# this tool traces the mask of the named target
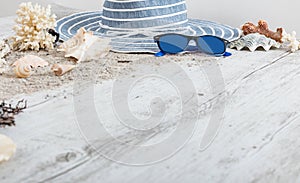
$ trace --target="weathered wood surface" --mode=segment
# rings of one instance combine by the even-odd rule
[[[18,128],[0,129],[0,132],[13,138],[18,146],[18,151],[11,161],[4,163],[0,165],[0,182],[146,182],[300,182],[300,142],[299,138],[300,126],[299,110],[300,106],[300,53],[289,54],[283,51],[257,52],[234,52],[234,57],[216,60],[199,62],[192,67],[193,61],[187,60],[179,63],[193,81],[198,95],[199,104],[195,104],[201,112],[203,102],[206,104],[197,123],[193,135],[186,145],[177,153],[168,159],[146,166],[135,166],[122,164],[108,159],[93,150],[84,139],[78,126],[78,108],[85,107],[85,101],[81,101],[81,106],[78,106],[78,102],[86,93],[86,89],[73,94],[72,86],[67,89],[37,93],[26,97],[31,103],[31,107],[18,117]],[[108,81],[95,86],[95,108],[102,119],[109,119],[111,112],[109,98],[113,81]],[[209,119],[213,114],[210,106],[217,108],[225,104],[224,112],[221,118],[221,125],[215,138],[208,148],[201,150],[200,146],[202,137],[208,124]],[[217,63],[222,73],[225,85],[225,89],[214,94],[205,72],[212,63]],[[120,150],[114,144],[110,144],[107,154],[117,153],[119,159],[134,159],[131,155],[136,151],[135,147]],[[111,118],[106,124],[109,131],[126,139],[126,135],[134,136],[123,127],[115,123],[115,119]],[[148,98],[156,89],[168,97],[167,85],[161,85],[154,90],[141,87],[134,91],[140,98]],[[90,109],[84,108],[80,111],[81,117],[86,117],[88,125],[91,113]],[[144,107],[133,107],[135,114],[142,116],[148,113]],[[171,132],[168,129],[148,139],[149,142]],[[149,64],[142,67],[158,68],[157,64]],[[172,107],[171,99],[170,104],[165,105],[167,109]],[[115,101],[125,100],[122,98],[114,98]]]
[[[213,105],[219,105],[223,99],[226,105],[221,128],[213,143],[204,151],[200,150],[201,139],[210,115],[209,110],[197,123],[197,127],[191,139],[182,150],[169,159],[149,166],[132,166],[120,164],[105,158],[92,150],[81,135],[76,120],[76,115],[74,111],[74,102],[78,97],[74,97],[70,91],[50,91],[33,95],[27,98],[37,104],[18,117],[18,128],[0,130],[0,132],[8,135],[14,139],[18,145],[17,155],[10,161],[0,165],[0,175],[1,182],[93,182],[97,181],[106,182],[241,182],[297,182],[299,178],[299,149],[300,143],[298,139],[299,127],[299,82],[300,72],[299,53],[287,54],[282,51],[272,51],[267,53],[263,52],[252,53],[244,52],[236,52],[233,57],[216,61],[222,71],[226,88],[223,97],[209,96],[210,84],[200,81],[205,81],[205,75],[201,75],[201,68],[193,67],[189,68],[186,62],[179,63],[183,68],[187,68],[198,92],[208,96],[212,101]],[[107,98],[110,93],[112,80],[97,86],[94,93],[99,93],[95,100],[95,105],[101,109],[103,114],[109,114],[109,109],[103,111],[103,106],[109,105]],[[91,110],[87,109],[80,112],[88,118]],[[136,91],[141,97],[147,97],[147,92],[140,93]],[[122,129],[116,128],[116,132],[123,133]],[[124,156],[131,153],[128,148]],[[115,153],[115,147],[111,149],[111,153]],[[49,97],[45,99],[45,95],[50,93]],[[142,107],[139,112],[145,112]],[[160,90],[165,89],[162,84]],[[114,125],[110,130],[114,131]]]

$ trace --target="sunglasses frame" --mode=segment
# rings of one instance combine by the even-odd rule
[[[222,54],[226,53],[226,49],[228,44],[229,44],[229,41],[225,39],[215,36],[211,35],[194,36],[183,35],[185,34],[171,33],[165,33],[167,34],[163,34],[155,36],[154,35],[154,40],[157,44],[160,50],[164,52],[159,43],[160,42],[159,39],[164,36],[169,35],[177,35],[182,36],[186,38],[187,38],[188,41],[186,46],[185,47],[182,52],[183,52],[184,52],[189,45],[190,41],[193,40],[195,41],[197,46],[200,51],[202,51],[197,39],[201,37],[214,37],[223,41],[224,43],[224,52],[219,54],[215,54],[211,53],[203,52],[204,53],[212,55],[224,55]],[[181,53],[181,52],[177,52],[180,53]],[[174,54],[176,54],[175,52]]]

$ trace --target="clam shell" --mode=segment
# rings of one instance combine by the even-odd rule
[[[0,163],[4,161],[8,161],[16,151],[16,146],[13,141],[9,138],[7,136],[3,135],[0,134]]]
[[[229,44],[229,48],[235,48],[238,50],[242,50],[243,48],[247,48],[252,52],[253,52],[259,48],[260,47],[261,47],[266,51],[270,50],[272,47],[279,48],[280,48],[281,44],[272,39],[266,37],[266,36],[256,33],[254,34],[249,34],[243,37],[236,41],[234,41]]]
[[[68,65],[58,64],[54,64],[51,69],[55,74],[57,76],[61,76],[68,72],[72,70],[77,66],[73,65]]]

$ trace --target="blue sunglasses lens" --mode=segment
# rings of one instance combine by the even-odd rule
[[[174,54],[177,53],[184,51],[184,50],[188,44],[188,39],[186,37],[179,35],[173,34],[175,35],[165,35],[161,37],[160,38],[158,44],[159,42],[159,47],[163,52],[168,53]]]
[[[198,38],[198,44],[201,51],[206,53],[211,54],[217,55],[222,54],[226,51],[226,45],[223,40],[217,37],[211,36],[203,36]]]

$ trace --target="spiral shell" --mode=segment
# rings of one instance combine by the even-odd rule
[[[14,71],[17,77],[20,78],[26,78],[30,76],[32,72],[31,67],[30,65],[26,64],[18,64],[14,69]]]
[[[13,141],[9,138],[7,136],[3,135],[0,134],[0,163],[4,161],[8,161],[16,151],[16,146]]]
[[[248,48],[251,52],[254,52],[257,48],[261,47],[266,51],[270,50],[272,47],[279,48],[280,48],[281,44],[272,39],[266,37],[266,36],[256,33],[252,34],[249,34],[243,37],[238,40],[231,43],[230,43],[229,47],[231,48],[235,48],[238,50],[240,50],[244,48]]]

